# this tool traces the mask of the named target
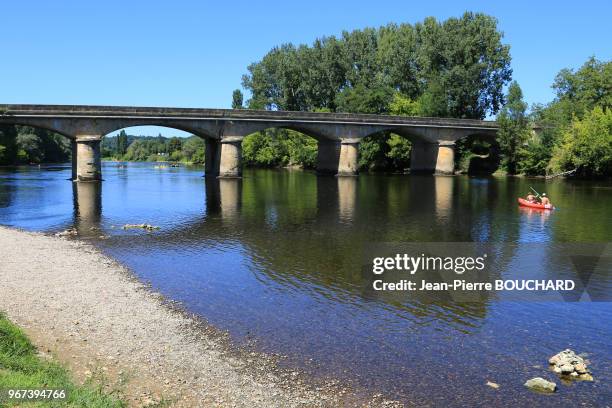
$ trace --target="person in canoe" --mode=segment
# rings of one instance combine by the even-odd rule
[[[526,200],[533,203],[536,202],[536,197],[530,192],[529,192],[526,197]]]
[[[542,193],[541,198],[540,196],[541,204],[542,204],[548,208],[552,208],[553,206],[550,200],[546,194],[547,193]]]

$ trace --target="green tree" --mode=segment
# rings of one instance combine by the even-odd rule
[[[509,174],[516,174],[520,158],[519,154],[522,146],[526,141],[528,136],[528,120],[526,114],[527,105],[523,100],[522,90],[516,81],[510,84],[508,91],[507,102],[498,116],[497,120],[499,127],[497,138],[500,148],[504,166]]]
[[[387,154],[387,156],[390,161],[389,167],[391,168],[400,170],[408,168],[410,164],[411,144],[409,140],[396,134],[390,134],[386,142],[389,147]]]
[[[185,140],[185,141],[182,145],[182,156],[181,160],[189,162],[196,164],[203,164],[205,156],[205,144],[203,139],[199,137],[195,136],[191,136]]]
[[[421,67],[420,77],[427,83],[433,95],[437,95],[439,85],[446,97],[448,115],[452,117],[483,119],[488,114],[496,114],[504,102],[503,87],[511,80],[510,55],[510,46],[501,42],[503,35],[498,29],[496,18],[480,13],[465,12],[461,18],[450,18],[441,23],[430,17],[415,26],[418,40],[418,63]],[[431,81],[437,83],[432,89]]]
[[[177,137],[174,137],[169,140],[167,150],[168,154],[172,155],[175,151],[180,151],[182,147],[182,143],[181,139]],[[158,153],[160,152],[155,152]]]
[[[418,58],[418,51],[417,51],[419,40],[415,27],[409,24],[401,24],[398,26],[394,24],[390,24],[379,29],[378,42],[377,59],[379,76],[383,78],[403,95],[412,100],[416,100],[422,92],[423,84]]]
[[[364,85],[360,84],[353,88],[345,88],[336,98],[337,112],[381,114],[389,112],[389,105],[393,98],[393,91],[390,87],[381,86],[367,89]]]
[[[389,166],[394,169],[401,170],[409,167],[412,146],[409,140],[396,134],[390,134],[386,142],[388,146],[387,157],[390,161]],[[421,113],[421,106],[419,102],[413,100],[397,91],[394,95],[389,107],[389,113],[393,115],[408,116],[419,116]]]
[[[43,143],[40,137],[34,133],[19,133],[17,137],[18,155],[19,161],[30,163],[42,163],[44,160],[44,156]]]
[[[127,151],[128,147],[128,138],[126,133],[125,130],[121,130],[119,134],[116,138],[116,142],[117,148],[116,147],[117,155],[121,157],[125,155]]]
[[[545,175],[551,156],[551,147],[546,145],[541,138],[534,138],[528,141],[527,145],[522,147],[519,154],[521,158],[520,162],[518,164],[518,171],[529,176],[541,175]]]
[[[598,60],[594,57],[590,57],[576,72],[570,69],[564,69],[559,72],[556,77],[552,87],[555,89],[557,96],[555,103],[561,111],[561,114],[566,123],[571,122],[574,116],[581,118],[586,112],[590,112],[595,106],[599,106],[606,110],[612,108],[612,61],[603,62]]]
[[[249,135],[244,139],[242,144],[243,160],[245,164],[257,167],[274,167],[280,165],[280,153],[273,139],[264,131]]]
[[[421,115],[428,117],[446,117],[450,116],[449,107],[447,92],[438,80],[431,80],[428,84],[423,94],[418,98],[418,103]]]
[[[17,145],[16,141],[17,133],[15,126],[9,125],[0,125],[0,164],[10,164],[15,162],[17,154]]]
[[[612,111],[598,106],[586,113],[582,119],[575,118],[569,128],[563,133],[561,141],[554,151],[550,166],[553,171],[566,171],[576,169],[579,176],[586,177],[612,176]]]
[[[128,147],[124,159],[130,161],[144,161],[148,160],[148,159],[151,154],[147,141],[140,139],[135,139]]]
[[[239,89],[235,89],[232,94],[232,109],[243,109],[243,94]]]
[[[253,109],[314,110],[324,108],[333,111],[361,112],[362,107],[368,111],[387,112],[389,106],[372,108],[372,103],[358,103],[356,96],[370,96],[385,94],[390,90],[398,90],[413,100],[418,100],[424,93],[428,110],[437,115],[448,115],[456,117],[481,118],[498,111],[503,101],[503,86],[509,82],[511,76],[509,46],[501,43],[502,35],[494,18],[480,13],[466,13],[460,18],[451,18],[441,23],[431,18],[415,25],[406,24],[398,25],[392,24],[376,29],[370,28],[343,32],[341,38],[325,37],[315,40],[312,46],[287,44],[274,48],[259,61],[250,65],[242,80],[243,87],[251,92],[252,96],[247,105]],[[391,99],[383,98],[388,104]]]
[[[246,105],[252,109],[318,111],[472,118],[483,119],[486,115],[497,113],[504,100],[503,88],[511,79],[509,46],[502,43],[503,34],[497,29],[497,21],[492,17],[479,13],[466,13],[461,17],[439,22],[432,17],[418,24],[389,24],[378,29],[370,28],[343,32],[339,39],[333,36],[316,39],[311,46],[286,44],[273,48],[261,60],[249,65],[241,84],[253,95]],[[368,138],[360,144],[361,166],[372,169],[405,166],[409,154],[409,141],[382,133]],[[264,134],[252,137],[247,143],[248,149],[265,149],[260,158],[253,150],[253,163],[277,165],[283,161],[284,145],[277,140],[268,140]]]
[[[390,148],[387,142],[388,138],[388,134],[384,133],[378,133],[362,139],[359,145],[359,168],[374,171],[387,169],[389,163],[389,158],[388,156]]]
[[[420,116],[421,111],[421,107],[419,101],[415,101],[410,98],[399,92],[395,92],[389,104],[389,112],[391,115],[408,116]]]

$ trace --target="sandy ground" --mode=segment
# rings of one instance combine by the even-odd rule
[[[79,383],[91,378],[105,383],[109,390],[119,390],[131,407],[153,405],[161,399],[176,407],[242,407],[393,406],[397,405],[381,399],[365,401],[354,393],[331,382],[315,385],[300,373],[277,369],[274,358],[262,354],[236,351],[222,333],[174,308],[135,279],[130,272],[86,243],[0,227],[0,308],[10,319],[23,328],[42,353],[48,355],[69,367]]]

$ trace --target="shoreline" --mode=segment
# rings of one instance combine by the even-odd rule
[[[69,368],[78,384],[92,378],[103,378],[106,390],[120,389],[128,406],[145,406],[164,401],[176,407],[223,406],[268,407],[401,406],[380,397],[372,398],[339,385],[335,380],[313,380],[295,370],[278,368],[280,357],[251,351],[231,345],[229,335],[182,309],[178,303],[168,300],[137,279],[132,272],[88,243],[0,226],[0,244],[4,255],[0,261],[0,308],[10,320],[22,328],[43,355],[48,354]]]

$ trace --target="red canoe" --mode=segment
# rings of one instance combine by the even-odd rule
[[[538,203],[530,202],[522,198],[518,198],[519,205],[521,206],[539,209],[548,210],[553,210],[554,208],[552,205],[548,204],[549,205],[545,205]]]

